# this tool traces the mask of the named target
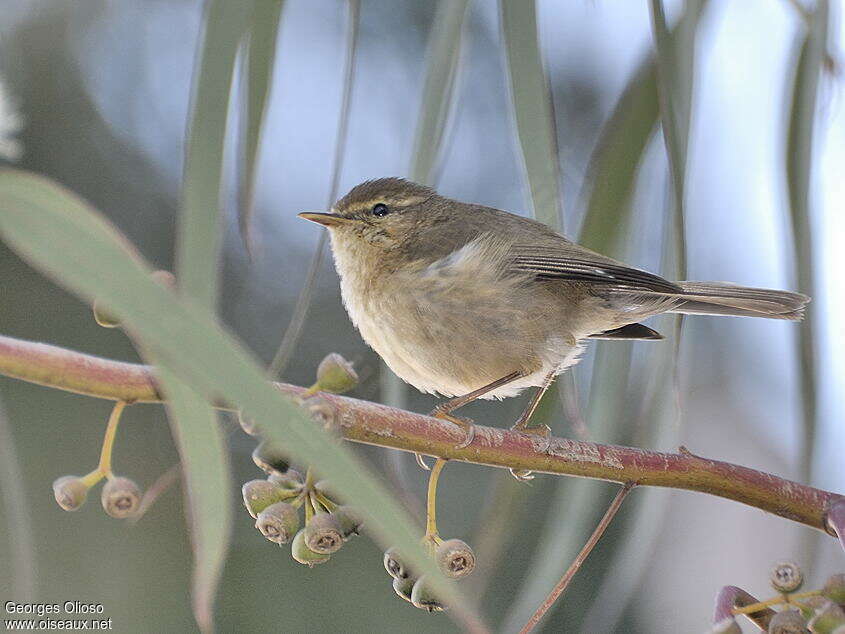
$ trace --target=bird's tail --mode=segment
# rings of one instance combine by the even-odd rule
[[[759,317],[797,321],[803,318],[804,310],[810,299],[807,295],[785,291],[745,287],[723,282],[692,282],[685,281],[676,283],[685,291],[679,298],[681,302],[669,312],[677,313]]]

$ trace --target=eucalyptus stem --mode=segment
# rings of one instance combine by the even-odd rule
[[[112,469],[111,465],[113,448],[117,430],[121,416],[126,405],[126,401],[118,401],[115,405],[109,418],[102,446],[100,458],[98,465],[98,471],[106,477],[111,478],[113,477]]]
[[[467,447],[458,447],[465,438],[465,432],[450,422],[374,403],[321,392],[325,406],[332,409],[341,437],[351,441],[495,467],[598,479],[623,483],[632,481],[641,486],[655,486],[696,491],[736,501],[806,525],[840,538],[845,548],[845,496],[805,485],[739,465],[706,458],[687,452],[661,452],[552,437],[546,452],[538,451],[531,437],[522,433],[476,424],[474,441]],[[150,366],[113,361],[48,345],[20,340],[0,335],[0,374],[59,389],[105,399],[129,402],[163,402],[156,369]],[[302,395],[306,388],[276,382],[277,389],[293,398]],[[218,407],[232,409],[224,403],[217,403]]]
[[[425,540],[435,542],[439,537],[436,519],[436,506],[437,486],[441,472],[447,461],[439,457],[431,468],[428,485],[427,495]]]

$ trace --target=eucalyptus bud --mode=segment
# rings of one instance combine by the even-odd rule
[[[435,557],[441,570],[446,576],[457,579],[465,577],[472,573],[476,564],[476,560],[474,552],[464,541],[457,539],[451,539],[443,542],[437,547]]]
[[[285,502],[275,502],[262,510],[257,516],[255,526],[267,540],[280,544],[287,543],[294,535],[298,529],[300,523],[298,510],[290,504]]]
[[[790,609],[775,613],[770,620],[767,630],[768,634],[804,634],[808,633],[806,621],[798,611]]]
[[[102,489],[101,498],[102,505],[106,513],[113,518],[123,519],[132,516],[139,509],[141,493],[137,484],[129,478],[121,477],[115,477],[108,480]]]
[[[845,611],[839,606],[831,601],[827,601],[823,608],[817,609],[813,617],[809,620],[808,624],[810,631],[816,634],[830,634],[839,627],[845,625]]]
[[[845,574],[835,574],[828,578],[821,591],[822,595],[840,605],[845,605]]]
[[[444,611],[446,608],[433,593],[426,580],[425,575],[417,580],[413,587],[411,595],[411,601],[415,607],[426,610],[430,612],[439,611]]]
[[[120,320],[108,312],[102,305],[99,300],[95,300],[93,304],[93,315],[97,324],[105,328],[118,328],[121,324]]]
[[[397,595],[406,601],[411,602],[412,591],[416,580],[410,577],[404,578],[393,578],[392,586]]]
[[[69,475],[59,477],[52,484],[55,499],[58,505],[65,511],[76,511],[84,504],[87,498],[88,491],[88,487],[80,477]]]
[[[354,389],[358,383],[358,377],[351,363],[346,360],[340,355],[336,353],[329,353],[318,366],[316,387],[321,391],[336,393],[340,394]]]
[[[311,550],[305,543],[305,529],[301,529],[296,535],[292,543],[291,552],[293,558],[298,562],[312,567],[318,564],[326,562],[330,559],[330,555],[318,553]]]
[[[335,519],[341,531],[341,535],[346,542],[352,535],[358,535],[363,522],[358,513],[354,508],[347,506],[338,506],[331,514]]]
[[[383,562],[386,571],[395,579],[406,579],[410,577],[410,572],[403,562],[401,556],[395,547],[392,547],[384,553]]]
[[[309,549],[319,554],[328,555],[334,553],[342,547],[344,539],[341,528],[337,520],[332,514],[326,513],[320,513],[311,518],[304,529],[304,539],[305,543]]]
[[[770,581],[773,588],[778,592],[787,593],[793,592],[799,588],[803,581],[803,575],[798,565],[793,562],[785,561],[776,563],[772,569],[770,575]]]
[[[253,480],[244,484],[242,488],[242,495],[245,507],[253,518],[257,518],[259,513],[269,506],[277,502],[293,497],[296,493],[292,490],[283,488],[267,480]]]
[[[260,442],[253,452],[252,456],[254,463],[268,474],[284,474],[288,469],[289,465],[286,454],[279,445],[264,440]]]
[[[728,617],[713,625],[708,634],[742,634],[742,630],[735,618]]]

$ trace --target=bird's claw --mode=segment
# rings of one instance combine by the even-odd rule
[[[455,449],[462,449],[467,447],[473,442],[475,435],[475,427],[474,422],[470,419],[454,415],[443,411],[436,407],[429,415],[433,417],[448,421],[456,425],[465,431],[466,436],[459,444],[455,445]],[[425,461],[422,455],[417,453],[415,457],[417,464],[423,469],[427,471],[432,470]]]
[[[510,430],[538,437],[542,439],[542,445],[536,450],[540,453],[547,454],[551,445],[551,430],[549,426],[544,424],[535,426],[528,427],[524,425],[516,424]],[[521,482],[527,482],[535,478],[531,470],[519,470],[511,468],[509,470],[512,476]]]

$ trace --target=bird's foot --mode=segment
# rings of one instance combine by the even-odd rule
[[[551,442],[551,428],[546,424],[528,427],[523,423],[517,423],[510,430],[533,436],[540,437],[543,441],[538,451],[541,453],[548,453]],[[533,471],[527,470],[519,470],[511,468],[509,470],[512,476],[521,482],[527,482],[534,479]]]
[[[451,422],[464,430],[466,434],[464,440],[455,446],[456,449],[462,449],[467,447],[473,442],[475,435],[475,424],[471,419],[454,415],[437,407],[428,414],[430,416]],[[415,454],[415,458],[418,465],[425,470],[429,472],[430,468],[421,454]]]

